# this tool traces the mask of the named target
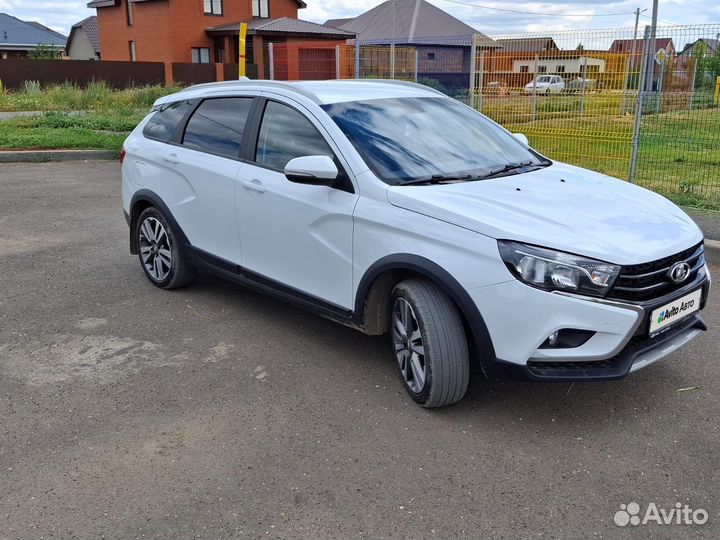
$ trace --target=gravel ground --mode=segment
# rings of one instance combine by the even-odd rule
[[[711,329],[680,352],[619,382],[568,385],[472,379],[467,397],[455,406],[427,412],[405,396],[391,359],[387,337],[369,337],[213,277],[202,277],[190,288],[167,293],[150,286],[127,246],[127,230],[120,206],[117,163],[0,164],[0,443],[0,538],[446,538],[720,538],[719,327],[720,300],[715,292],[704,315]],[[613,515],[630,501],[671,510],[676,502],[707,510],[710,521],[704,525],[614,525]]]

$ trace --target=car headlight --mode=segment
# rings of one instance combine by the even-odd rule
[[[577,255],[510,241],[499,240],[498,244],[501,257],[511,272],[520,280],[529,285],[548,290],[562,290],[597,296],[605,296],[612,286],[620,271],[620,266]]]

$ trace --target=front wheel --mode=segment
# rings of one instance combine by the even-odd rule
[[[451,404],[461,399],[466,392],[469,378],[469,355],[466,337],[461,316],[453,301],[434,283],[420,279],[411,279],[402,282],[395,287],[392,295],[391,332],[392,344],[400,376],[410,396],[420,405],[427,408],[438,407]]]

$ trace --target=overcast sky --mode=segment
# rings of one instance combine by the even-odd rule
[[[651,1],[563,0],[551,2],[506,2],[486,0],[456,0],[465,3],[522,11],[518,13],[503,12],[462,5],[445,0],[429,0],[434,4],[469,24],[481,32],[491,35],[506,35],[517,32],[558,30],[567,29],[628,27],[634,25],[634,17],[631,13],[638,7],[649,9],[644,15],[650,16]],[[0,12],[8,13],[24,20],[36,20],[67,35],[72,24],[96,12],[85,7],[86,2],[71,0],[44,1],[40,0],[0,0]],[[715,0],[660,0],[659,19],[670,23],[687,24],[720,22],[720,4]],[[326,19],[355,16],[382,2],[382,0],[306,0],[309,7],[299,12],[300,18],[323,23]],[[618,16],[601,16],[601,14],[626,13]],[[561,16],[538,15],[534,13],[556,14]],[[641,24],[649,22],[649,18],[641,18]]]

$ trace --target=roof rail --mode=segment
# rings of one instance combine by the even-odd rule
[[[400,80],[390,79],[372,78],[367,79],[345,79],[359,83],[382,83],[419,88],[427,91],[431,91],[440,95],[445,96],[447,95],[436,89],[416,82]]]
[[[310,99],[316,103],[321,103],[316,95],[291,83],[283,81],[248,79],[247,76],[243,78],[236,80],[223,81],[198,84],[183,89],[179,93],[187,92],[199,89],[209,89],[216,88],[221,89],[229,87],[238,86],[242,87],[247,86],[256,86],[272,88],[281,88],[289,90],[302,95]]]

